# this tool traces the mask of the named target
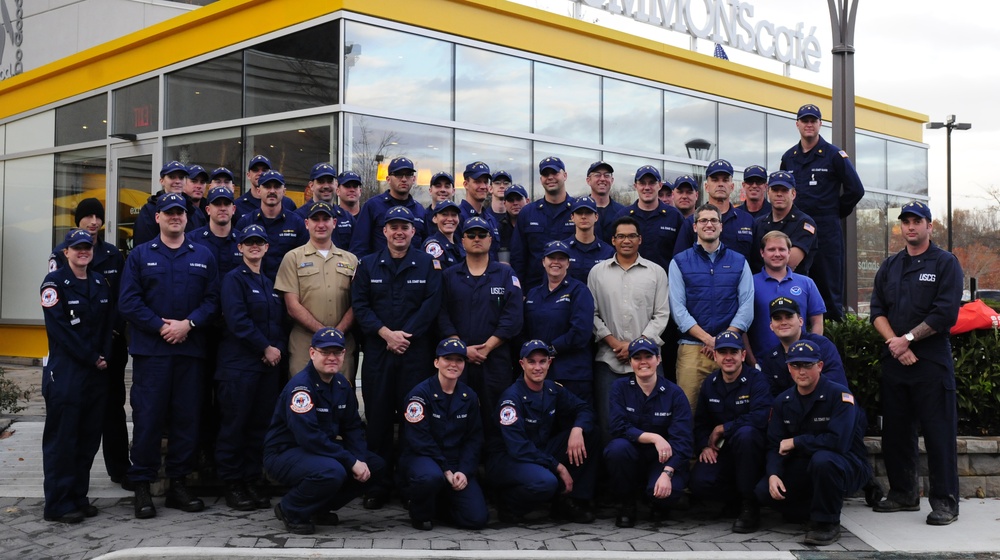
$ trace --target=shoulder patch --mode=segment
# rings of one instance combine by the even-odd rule
[[[444,253],[443,249],[438,241],[430,241],[425,247],[425,252],[426,252],[436,258],[440,258]]]
[[[520,288],[522,287],[517,276],[516,275],[512,275],[512,282],[515,287]]]
[[[403,417],[410,423],[418,423],[424,419],[424,408],[422,404],[416,401],[411,401],[407,406]]]
[[[516,408],[511,405],[505,405],[500,409],[499,416],[499,421],[502,426],[509,426],[515,423],[518,420]]]
[[[434,270],[442,270],[442,266],[439,260],[435,259],[432,260],[433,266]]]
[[[310,393],[306,391],[297,391],[292,395],[290,409],[297,414],[303,414],[312,410],[313,406]]]
[[[803,229],[811,234],[815,235],[816,232],[815,227],[807,222],[803,222]]]
[[[850,404],[853,405],[855,404],[854,396],[852,394],[848,393],[842,393],[842,401]]]
[[[840,150],[839,153],[840,154],[842,158],[846,159],[850,157],[848,155],[845,150]]]
[[[41,293],[41,306],[48,308],[53,306],[58,303],[58,294],[57,289],[50,287],[44,289]]]
[[[48,272],[52,272],[58,269],[58,263],[54,254],[49,258],[48,265]]]

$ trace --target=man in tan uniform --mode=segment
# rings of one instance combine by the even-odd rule
[[[336,225],[334,209],[327,202],[311,202],[305,223],[311,237],[306,244],[286,253],[279,268],[274,288],[283,293],[287,309],[294,323],[289,339],[290,372],[293,376],[309,363],[309,346],[314,333],[324,327],[334,327],[343,332],[348,333],[353,322],[349,289],[359,260],[353,254],[333,244],[331,237]],[[348,334],[345,361],[341,371],[354,386],[356,377],[356,365],[353,358],[355,340]]]

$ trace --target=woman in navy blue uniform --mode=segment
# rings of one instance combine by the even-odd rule
[[[423,250],[441,262],[444,269],[451,267],[464,261],[465,257],[465,252],[461,242],[456,243],[455,237],[460,221],[460,206],[449,200],[438,202],[434,207],[428,237],[423,244]]]
[[[222,309],[226,327],[218,352],[218,366],[214,373],[217,399],[220,405],[220,424],[215,453],[217,474],[226,484],[225,502],[233,509],[244,511],[269,508],[270,500],[256,486],[262,474],[263,448],[264,437],[280,385],[279,363],[286,350],[286,335],[283,326],[285,311],[283,300],[267,277],[261,274],[261,262],[269,247],[267,234],[261,226],[255,224],[246,227],[239,234],[238,248],[243,256],[243,263],[228,273],[222,281],[221,292]]]
[[[465,343],[458,339],[448,338],[438,344],[434,364],[438,374],[418,384],[410,393],[404,413],[401,434],[403,449],[400,463],[410,499],[410,516],[413,527],[423,531],[433,529],[433,519],[438,512],[449,515],[455,526],[477,530],[485,527],[488,519],[488,510],[482,490],[475,477],[484,438],[477,394],[467,385],[459,381],[465,366],[467,351]]]
[[[49,356],[43,368],[42,391],[47,410],[42,442],[45,504],[43,517],[48,521],[77,523],[98,513],[87,497],[90,471],[101,440],[108,383],[107,357],[111,355],[112,329],[115,313],[110,286],[102,275],[87,268],[93,257],[94,238],[85,230],[75,228],[66,235],[63,252],[68,265],[47,274],[41,286],[40,293],[49,347]]]
[[[617,527],[633,527],[636,519],[636,495],[640,489],[652,502],[654,516],[662,515],[665,508],[676,503],[683,496],[693,451],[692,414],[686,395],[678,386],[656,373],[660,361],[659,348],[655,342],[641,337],[629,343],[629,354],[633,375],[616,380],[612,385],[609,397],[611,440],[603,451],[612,494],[622,498],[616,522]]]
[[[593,331],[595,305],[593,295],[585,284],[567,275],[570,264],[569,257],[569,248],[563,241],[551,241],[545,247],[542,263],[547,281],[529,291],[524,303],[524,338],[549,341],[556,354],[549,371],[549,378],[563,385],[584,401],[592,404],[593,384],[592,355],[590,343]]]

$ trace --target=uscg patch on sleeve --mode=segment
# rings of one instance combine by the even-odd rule
[[[290,409],[297,414],[303,414],[312,410],[313,406],[310,393],[306,391],[298,391],[292,395]]]
[[[49,287],[44,289],[41,293],[41,306],[48,308],[53,306],[58,303],[58,294],[55,288]]]
[[[410,423],[418,423],[424,419],[424,406],[419,402],[415,401],[411,401],[407,406],[403,417]]]
[[[516,408],[511,405],[505,405],[500,409],[499,416],[499,421],[502,426],[509,426],[515,423],[518,420]]]

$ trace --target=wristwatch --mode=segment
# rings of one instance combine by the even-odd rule
[[[663,469],[663,473],[667,474],[668,478],[672,479],[674,475],[674,471],[673,469],[669,469],[669,467],[667,467]]]
[[[189,319],[188,318],[189,325],[192,329],[196,327],[196,326],[193,320]]]
[[[913,342],[915,338],[912,332],[908,332],[902,337],[909,342]]]

